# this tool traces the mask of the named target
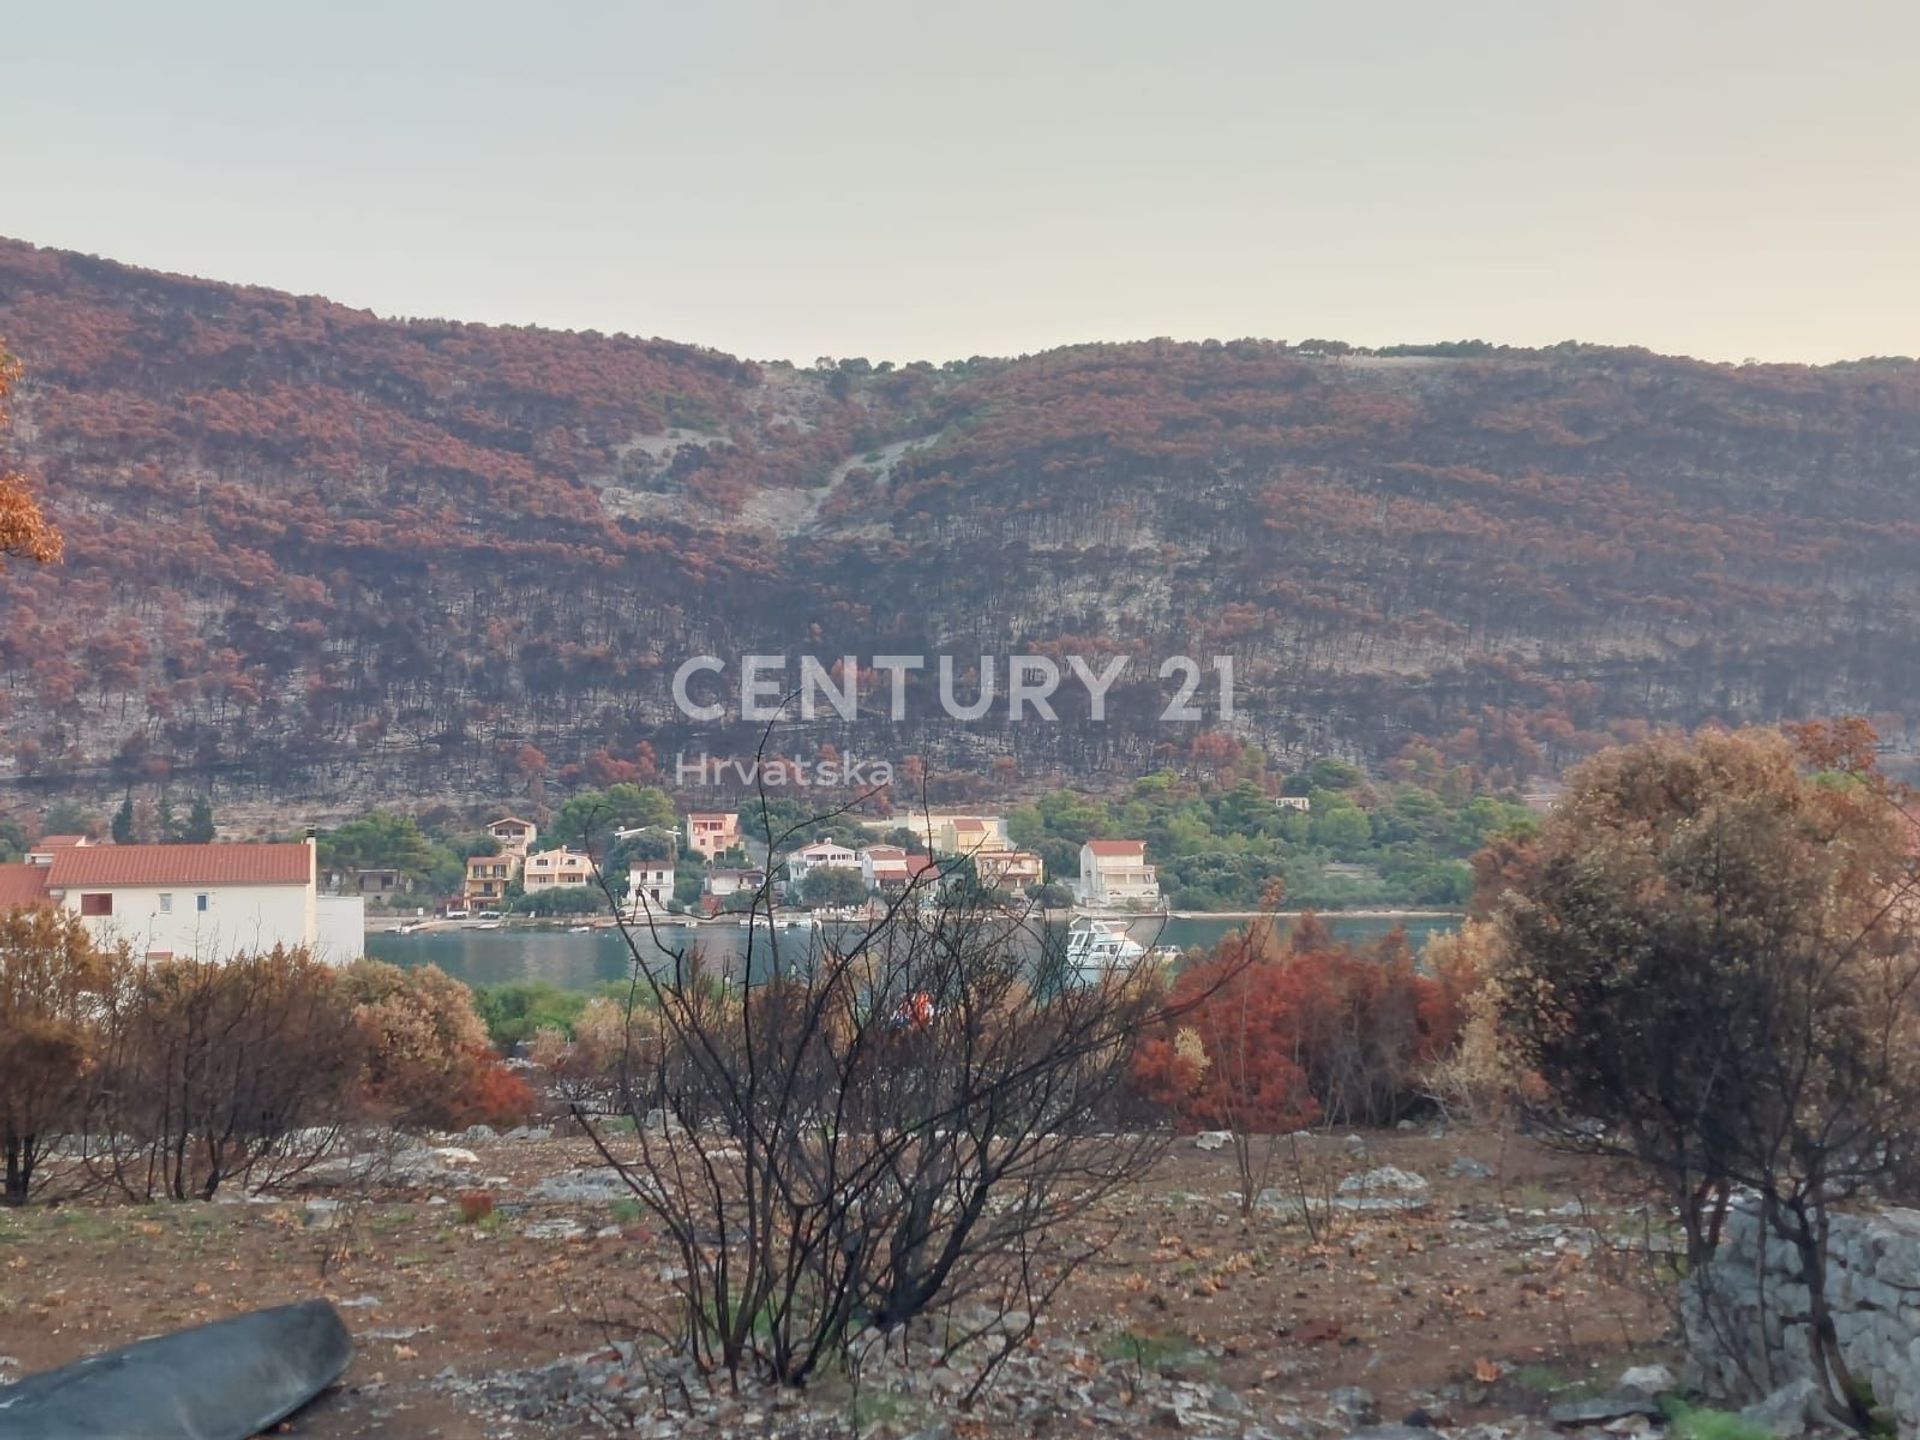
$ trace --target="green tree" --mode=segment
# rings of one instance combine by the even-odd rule
[[[691,908],[699,903],[705,884],[706,868],[695,859],[682,859],[675,867],[674,901],[684,908]]]
[[[586,915],[604,909],[607,902],[599,887],[594,885],[545,886],[532,891],[524,891],[509,902],[512,912],[539,917]]]
[[[1310,843],[1329,850],[1342,859],[1354,858],[1371,844],[1372,832],[1366,813],[1331,792],[1319,792],[1314,798],[1309,829]]]
[[[135,836],[134,806],[130,790],[112,816],[111,829],[112,838],[116,844],[133,844]]]
[[[651,827],[673,830],[677,825],[677,814],[670,797],[656,787],[620,783],[603,790],[583,790],[570,797],[557,811],[545,831],[557,844],[586,849],[597,856],[606,856],[615,831]]]
[[[189,843],[211,843],[215,838],[217,830],[210,797],[200,793],[193,798],[188,819],[182,831],[182,839]]]
[[[800,888],[801,901],[809,907],[818,908],[860,904],[866,900],[868,892],[863,876],[859,871],[838,867],[824,867],[810,870]]]
[[[415,880],[425,876],[434,868],[435,859],[432,847],[412,816],[405,816],[378,808],[319,837],[319,862],[324,868],[346,870],[393,869]]]
[[[44,813],[39,830],[39,835],[72,834],[92,835],[97,831],[99,817],[78,802],[63,800],[50,805]]]
[[[474,994],[475,1006],[486,1025],[492,1044],[504,1053],[530,1038],[541,1029],[551,1027],[571,1036],[574,1024],[590,997],[586,992],[565,990],[549,982],[535,981],[476,987]]]

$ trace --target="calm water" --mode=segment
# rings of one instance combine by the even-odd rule
[[[367,935],[367,953],[374,958],[404,966],[432,964],[472,986],[539,980],[567,989],[592,989],[605,982],[626,979],[632,955],[616,930],[600,930],[579,934],[543,929],[451,930],[403,935],[384,933]],[[1246,921],[1218,919],[1145,920],[1132,925],[1132,935],[1142,943],[1181,947],[1209,946]],[[674,948],[699,948],[709,965],[725,956],[733,970],[746,946],[747,930],[733,924],[662,930],[662,938]],[[1345,917],[1323,916],[1337,938],[1361,944],[1386,932],[1395,922],[1383,917]],[[1402,922],[1416,951],[1430,935],[1457,929],[1459,916],[1414,918]],[[797,959],[806,953],[808,931],[782,931],[780,953]],[[765,934],[756,936],[756,955],[767,951]],[[650,942],[644,932],[635,933],[644,951]]]

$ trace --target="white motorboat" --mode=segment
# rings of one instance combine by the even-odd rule
[[[1148,954],[1148,949],[1131,938],[1124,924],[1107,922],[1084,916],[1075,919],[1069,924],[1065,959],[1068,971],[1076,978],[1090,983],[1111,974],[1131,972]]]

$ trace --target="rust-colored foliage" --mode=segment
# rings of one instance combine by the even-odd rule
[[[1166,1106],[1186,1130],[1219,1127],[1257,1133],[1289,1132],[1323,1118],[1333,1123],[1392,1123],[1416,1101],[1423,1072],[1455,1044],[1461,1023],[1456,995],[1437,979],[1417,974],[1403,936],[1396,932],[1364,952],[1336,944],[1316,917],[1307,915],[1282,946],[1264,927],[1224,941],[1211,958],[1183,972],[1174,985],[1168,1008],[1180,1017],[1140,1043],[1132,1079],[1142,1096]]]
[[[476,1124],[510,1126],[526,1122],[538,1105],[536,1093],[524,1078],[509,1068],[490,1050],[483,1049],[469,1054],[463,1085],[452,1093],[447,1108],[447,1119],[451,1129]]]
[[[60,533],[46,518],[23,476],[8,469],[4,451],[0,449],[0,553],[46,563],[57,561],[61,556],[63,547]],[[4,438],[8,427],[7,398],[20,373],[20,364],[0,345],[0,438]]]
[[[477,1123],[510,1124],[526,1119],[536,1102],[527,1083],[505,1068],[488,1043],[487,1033],[468,988],[433,966],[406,969],[364,959],[341,971],[342,984],[352,1003],[369,1048],[367,1096],[376,1110],[400,1122],[456,1129]]]

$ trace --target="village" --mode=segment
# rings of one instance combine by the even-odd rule
[[[781,910],[781,924],[822,912],[849,918],[915,885],[934,891],[962,880],[1020,903],[1045,898],[1045,866],[1038,855],[1010,847],[999,817],[931,815],[926,846],[876,842],[859,848],[819,839],[772,857],[744,835],[734,812],[689,812],[677,830],[663,835],[657,827],[612,832],[620,849],[654,852],[626,860],[623,873],[609,876],[589,851],[566,845],[538,848],[539,827],[532,821],[504,815],[485,827],[498,848],[467,859],[464,887],[436,910],[376,918],[375,926],[410,932],[442,925],[498,928],[512,912],[528,918],[605,912],[600,922],[692,924],[759,908]],[[337,964],[360,957],[367,928],[366,903],[402,897],[400,872],[390,868],[321,873],[315,835],[299,841],[243,844],[119,844],[79,834],[44,835],[16,862],[0,865],[0,906],[47,903],[78,916],[98,944],[126,942],[147,958],[220,958],[232,954],[298,947]],[[1067,890],[1074,909],[1138,914],[1160,907],[1160,893],[1141,841],[1099,840],[1083,844],[1080,873]]]
[[[1468,858],[1494,835],[1535,824],[1542,800],[1488,790],[1463,772],[1430,765],[1379,778],[1332,759],[1280,770],[1249,749],[1226,775],[1150,773],[1104,795],[1041,789],[1002,807],[929,807],[872,815],[776,797],[767,807],[703,808],[653,786],[619,783],[517,811],[379,808],[294,833],[246,814],[219,825],[200,797],[193,829],[167,823],[167,795],[129,791],[111,816],[69,803],[0,823],[0,903],[49,903],[80,918],[96,942],[123,944],[137,956],[213,959],[285,946],[340,965],[368,953],[366,936],[550,928],[734,926],[749,921],[786,929],[876,916],[911,888],[920,904],[960,888],[1003,907],[1092,930],[1153,917],[1253,918],[1282,908],[1383,916],[1457,916],[1471,887]]]
[[[922,828],[872,821],[889,839],[858,845],[819,838],[774,855],[743,830],[736,812],[688,812],[673,833],[657,827],[613,831],[616,843],[636,842],[651,855],[628,860],[623,883],[612,884],[627,920],[711,918],[771,902],[797,912],[855,910],[921,882],[938,887],[965,878],[983,889],[1022,899],[1067,898],[1076,909],[1138,913],[1160,908],[1161,895],[1142,840],[1089,840],[1081,846],[1079,875],[1049,898],[1043,857],[1010,845],[1002,817],[927,813]],[[531,821],[508,815],[487,826],[499,851],[468,858],[463,892],[442,918],[484,922],[499,919],[514,898],[540,892],[598,892],[604,878],[593,854],[571,846],[537,849],[538,827]]]

